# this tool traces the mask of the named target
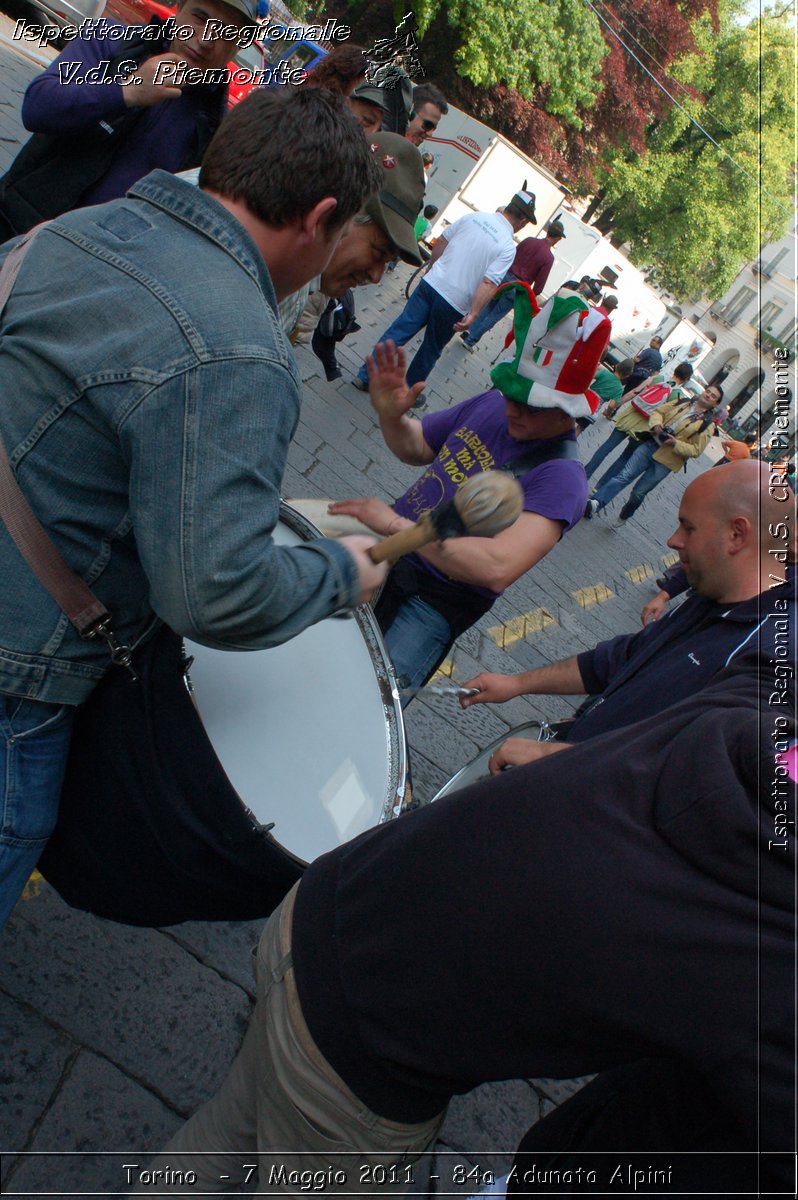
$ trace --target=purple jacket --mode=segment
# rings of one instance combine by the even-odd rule
[[[134,113],[136,118],[126,127],[110,166],[100,179],[90,181],[80,200],[80,207],[124,196],[132,185],[155,168],[175,172],[199,162],[199,157],[191,153],[201,126],[207,126],[207,136],[199,138],[205,144],[224,113],[226,84],[202,85],[186,88],[179,98],[136,110],[125,106],[121,84],[113,76],[130,70],[132,65],[167,49],[168,39],[158,36],[157,26],[127,28],[119,22],[103,18],[97,21],[99,37],[82,34],[71,42],[45,71],[31,82],[23,100],[22,117],[25,127],[33,133],[74,140],[72,154],[79,157],[82,136],[107,127],[110,137],[114,123]],[[140,40],[153,30],[152,41],[142,50]],[[99,80],[85,79],[89,69],[96,68]],[[134,39],[139,50],[133,51]]]

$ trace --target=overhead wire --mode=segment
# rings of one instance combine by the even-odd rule
[[[586,4],[630,56],[654,83],[688,119],[711,144],[743,174],[753,182],[761,192],[765,195],[780,209],[790,215],[791,211],[765,189],[759,181],[730,155],[668,90],[645,65],[631,49],[590,0],[585,0]]]
[[[686,95],[690,96],[690,91],[681,81],[672,76],[670,70],[657,60],[628,26],[611,10],[609,0],[599,0],[619,23],[621,29],[625,31],[631,40],[637,44],[664,76],[669,78],[671,83],[682,90]],[[667,52],[667,48],[648,28],[637,13],[623,0],[612,0],[613,5],[633,15],[641,28],[659,47]],[[725,125],[716,114],[705,105],[702,110],[709,114],[721,129],[733,137],[735,133]]]

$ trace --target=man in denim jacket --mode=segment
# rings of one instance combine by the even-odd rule
[[[385,573],[367,558],[368,538],[323,540],[293,548],[277,547],[272,540],[286,455],[299,415],[300,383],[293,354],[276,318],[277,302],[323,270],[348,222],[380,181],[362,130],[339,98],[317,89],[254,91],[228,118],[206,152],[199,189],[162,171],[152,172],[123,199],[61,217],[34,235],[0,322],[0,434],[21,490],[65,559],[107,606],[119,642],[134,642],[153,612],[179,633],[213,646],[245,651],[285,642],[316,621],[368,598]],[[0,829],[0,925],[9,913],[55,822],[74,709],[109,669],[108,651],[99,639],[82,641],[0,525],[0,767],[6,791]]]

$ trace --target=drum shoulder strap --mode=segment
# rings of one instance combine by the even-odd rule
[[[547,461],[559,459],[568,460],[578,460],[579,456],[576,439],[567,438],[539,442],[524,453],[504,464],[501,469],[518,478],[534,469]]]

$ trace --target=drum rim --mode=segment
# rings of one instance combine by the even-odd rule
[[[538,738],[528,740],[539,741],[548,741],[553,740],[551,736],[546,736],[550,731],[550,724],[544,719],[534,719],[508,730],[479,751],[473,758],[456,772],[436,793],[430,802],[430,804],[462,789],[454,785],[471,769],[475,762],[487,754],[489,756],[505,742],[508,738],[519,735],[523,735],[525,731],[535,728],[538,730]]]
[[[371,605],[363,603],[347,614],[341,614],[343,619],[353,618],[359,627],[375,670],[388,736],[388,784],[377,825],[400,815],[407,801],[407,781],[408,759],[403,713],[396,674]],[[281,498],[279,508],[279,520],[304,541],[312,541],[324,536],[305,516],[292,507],[289,502]]]

